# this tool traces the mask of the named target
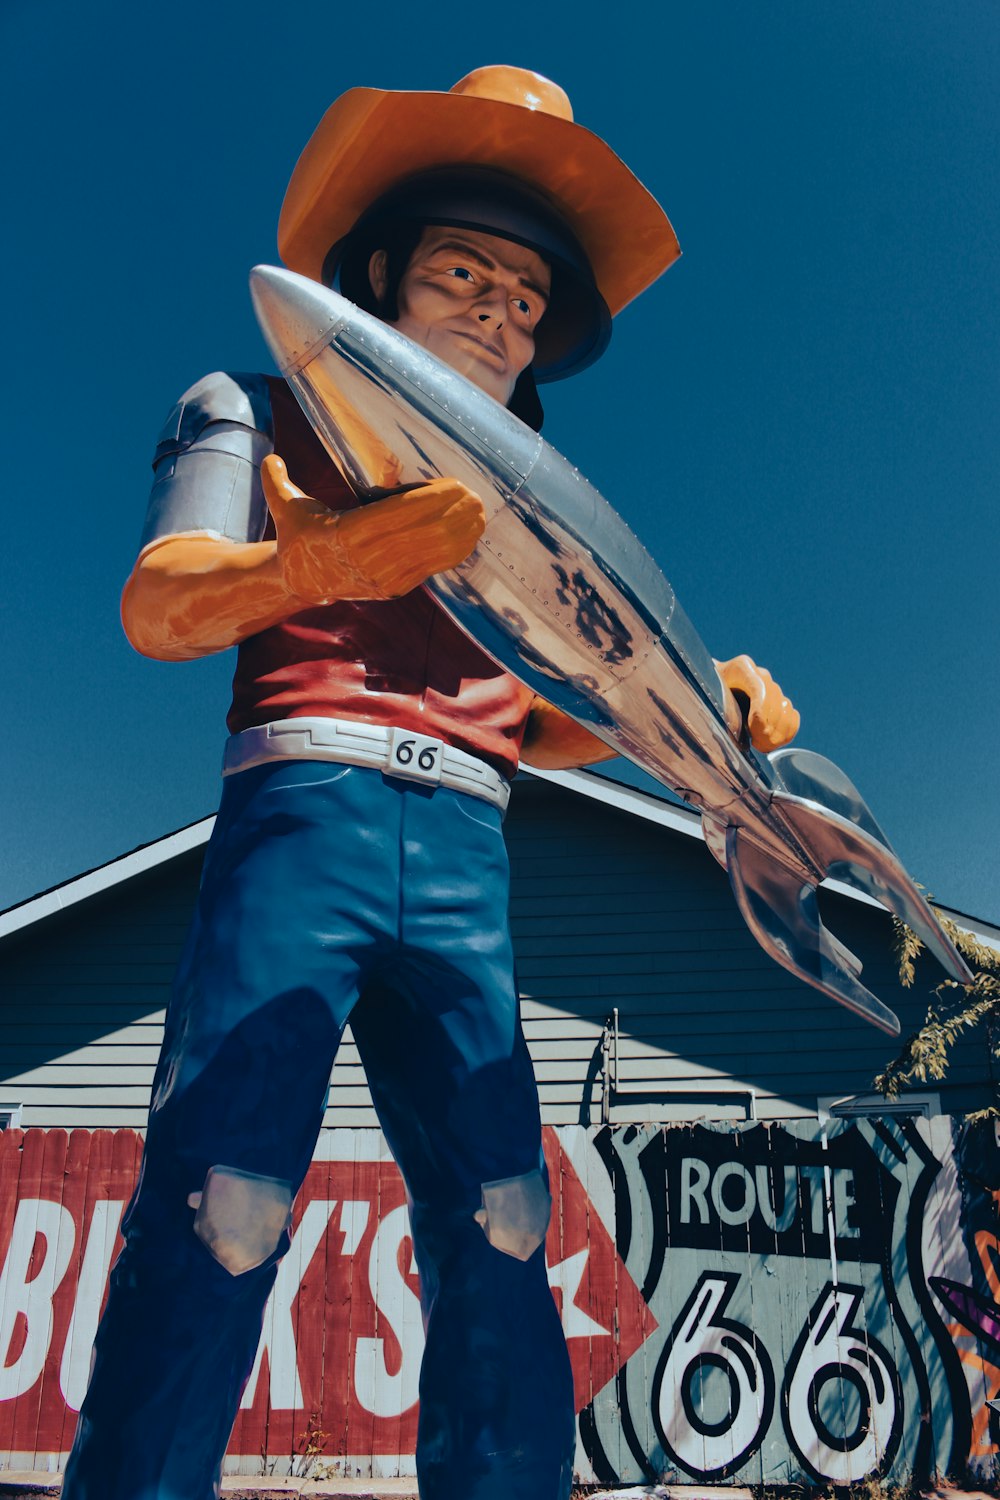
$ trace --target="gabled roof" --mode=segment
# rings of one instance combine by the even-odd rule
[[[0,939],[29,925],[167,862],[177,856],[207,843],[215,822],[213,815],[130,852],[8,909],[0,915]]]
[[[135,850],[0,913],[0,939],[167,862],[180,855],[207,844],[215,822],[214,814]],[[704,841],[699,814],[690,809],[587,770],[554,771],[523,768],[519,776],[549,783],[687,837]],[[1000,950],[1000,928],[957,911],[939,905],[941,911],[984,943]],[[870,897],[841,882],[830,880],[823,884],[839,894],[871,906],[880,906]]]
[[[553,782],[603,803],[704,842],[700,815],[690,808],[658,797],[592,772],[580,770],[546,771],[533,768],[530,773],[532,777]],[[936,908],[982,942],[1000,951],[1000,927],[934,902]],[[829,879],[823,882],[824,887],[853,900],[884,910],[881,904],[868,895],[841,881]]]

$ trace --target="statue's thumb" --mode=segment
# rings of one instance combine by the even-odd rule
[[[270,454],[265,457],[261,466],[261,476],[265,500],[277,527],[291,505],[303,497],[303,493],[290,479],[284,462],[278,455]]]

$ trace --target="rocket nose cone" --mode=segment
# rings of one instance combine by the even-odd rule
[[[257,266],[250,272],[250,290],[256,316],[262,332],[282,374],[286,375],[303,368],[320,348],[326,345],[345,322],[341,309],[345,302],[337,293],[296,273],[272,266]]]

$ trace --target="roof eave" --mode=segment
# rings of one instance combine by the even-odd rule
[[[1,939],[207,843],[215,822],[214,814],[130,852],[0,913],[0,935]],[[664,828],[704,842],[700,816],[690,808],[669,803],[652,795],[588,770],[545,770],[524,766],[521,776],[548,782]],[[984,943],[1000,950],[1000,928],[964,913],[939,905],[941,911]],[[823,885],[849,899],[882,909],[871,897],[839,881],[828,880]]]

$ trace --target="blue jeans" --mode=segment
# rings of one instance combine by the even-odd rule
[[[64,1500],[204,1500],[217,1493],[223,1455],[259,1338],[264,1306],[287,1243],[287,1208],[309,1165],[323,1116],[330,1070],[345,1023],[350,1019],[381,1123],[406,1182],[427,1334],[421,1377],[417,1464],[423,1500],[565,1500],[570,1489],[574,1436],[572,1382],[567,1351],[544,1265],[544,1180],[536,1086],[520,1026],[506,913],[508,872],[499,811],[469,795],[391,779],[374,770],[298,760],[261,766],[228,778],[206,861],[197,911],[175,984],[154,1088],[142,1174],[125,1222],[125,1242],[95,1345],[95,1365],[63,1487]]]

